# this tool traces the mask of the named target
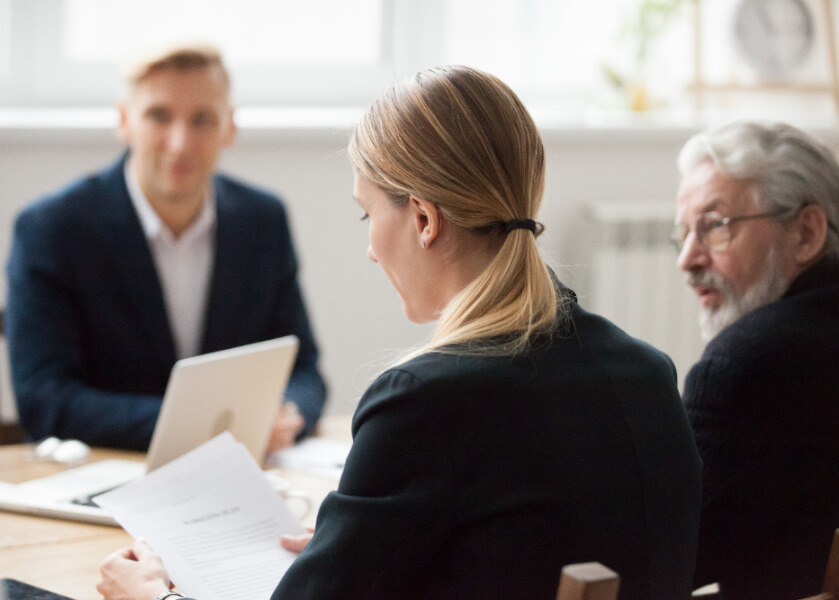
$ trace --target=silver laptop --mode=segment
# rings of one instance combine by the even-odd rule
[[[0,510],[114,525],[115,521],[108,513],[90,501],[91,497],[142,476],[195,448],[224,431],[228,431],[245,446],[259,464],[263,461],[274,419],[288,382],[298,349],[298,340],[294,335],[180,360],[173,367],[145,463],[118,459],[101,461],[70,469],[51,476],[15,485],[0,485]]]

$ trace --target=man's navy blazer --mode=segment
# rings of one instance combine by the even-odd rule
[[[50,435],[80,439],[95,445],[145,449],[149,443],[176,353],[159,279],[148,244],[124,182],[125,156],[102,172],[79,180],[29,206],[17,217],[8,267],[9,290],[5,319],[15,393],[21,422],[30,440]],[[317,368],[317,351],[298,283],[296,259],[284,206],[276,196],[217,174],[213,180],[217,203],[216,249],[206,307],[201,354],[294,333],[300,340],[300,352],[285,396],[297,402],[310,428],[321,413],[326,389]]]

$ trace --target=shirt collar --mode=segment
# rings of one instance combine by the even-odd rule
[[[839,258],[834,252],[823,257],[799,275],[790,285],[784,295],[784,297],[792,296],[809,290],[821,287],[825,285],[834,286],[839,282]]]
[[[172,233],[165,225],[149,202],[140,185],[130,155],[124,165],[124,174],[129,196],[137,214],[146,238],[151,240],[164,236],[170,239],[174,239]],[[190,239],[208,231],[216,224],[215,195],[212,183],[208,188],[201,212],[196,220],[181,234],[181,239]]]

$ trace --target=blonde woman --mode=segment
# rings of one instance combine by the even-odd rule
[[[621,600],[689,598],[698,521],[700,464],[667,357],[579,307],[573,293],[558,283],[542,260],[535,240],[542,228],[536,221],[544,187],[544,152],[539,133],[524,106],[507,86],[490,74],[457,66],[431,69],[388,91],[369,108],[349,143],[349,155],[355,170],[354,196],[369,227],[368,257],[379,264],[399,294],[409,320],[438,322],[431,341],[376,378],[362,398],[353,422],[354,444],[338,489],[323,502],[312,539],[284,540],[286,547],[303,550],[272,596],[274,600],[289,598],[444,598],[553,599],[563,564],[599,560],[621,573]],[[143,572],[119,555],[103,565],[106,583]],[[141,563],[160,568],[143,546]],[[169,582],[156,578],[157,592]]]

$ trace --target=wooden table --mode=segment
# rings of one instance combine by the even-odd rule
[[[113,551],[131,543],[131,537],[121,528],[0,512],[0,576],[20,580],[78,600],[102,600],[94,586],[99,579],[98,565],[104,557]],[[28,455],[31,445],[0,446],[0,482],[17,483],[57,473],[65,468],[55,463],[30,461]],[[313,527],[318,506],[326,495],[338,485],[336,480],[287,471],[282,474],[290,480],[293,489],[306,491],[312,499],[314,507],[303,523]],[[349,416],[325,416],[320,423],[318,436],[350,442]],[[93,449],[89,462],[113,458],[143,461],[143,453],[100,449]]]

